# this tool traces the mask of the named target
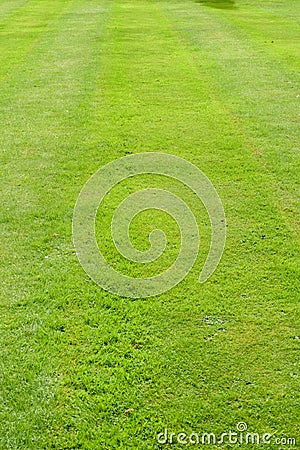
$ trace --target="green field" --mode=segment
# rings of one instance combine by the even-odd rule
[[[0,107],[1,211],[0,434],[0,449],[146,450],[167,448],[258,449],[300,448],[299,352],[300,348],[299,306],[299,200],[300,0],[0,0]],[[178,228],[160,211],[145,212],[132,223],[132,242],[142,250],[146,250],[148,233],[158,224],[168,233],[169,245],[160,260],[149,268],[129,262],[117,254],[109,236],[112,211],[127,193],[150,186],[171,190],[185,199],[197,216],[202,243],[197,262],[186,278],[169,292],[146,299],[123,298],[105,291],[91,280],[78,262],[72,239],[72,220],[75,203],[84,184],[101,166],[123,156],[143,152],[161,152],[179,156],[193,163],[209,177],[223,202],[227,223],[227,243],[220,266],[206,283],[200,285],[197,280],[209,248],[210,228],[203,205],[181,184],[161,176],[143,175],[119,184],[110,195],[97,219],[97,236],[108,261],[121,271],[134,277],[166,270],[178,252]],[[218,438],[229,430],[236,431],[238,422],[245,422],[250,433],[273,434],[268,443],[233,443],[178,443],[177,433],[214,433]],[[176,435],[172,444],[159,443],[156,436],[165,430]]]

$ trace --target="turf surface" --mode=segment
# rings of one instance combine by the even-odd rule
[[[154,449],[167,447],[157,443],[156,435],[167,428],[171,433],[212,432],[219,436],[244,421],[250,432],[275,434],[268,449],[279,448],[274,439],[300,438],[299,433],[299,137],[299,1],[194,0],[0,0],[0,40],[1,214],[1,368],[0,449]],[[196,282],[208,249],[209,230],[203,207],[178,183],[159,177],[144,176],[128,181],[115,190],[104,205],[103,227],[98,235],[109,260],[126,273],[137,275],[144,269],[130,265],[116,254],[108,237],[111,209],[129,192],[145,186],[164,187],[182,195],[197,214],[203,243],[198,260],[188,277],[170,292],[147,300],[123,299],[105,292],[88,278],[77,261],[72,241],[72,214],[77,197],[86,180],[102,165],[128,153],[156,151],[182,156],[200,168],[213,182],[223,202],[228,224],[226,249],[221,263],[214,275],[202,286]],[[166,269],[178,249],[178,229],[160,213],[137,219],[132,228],[132,241],[142,248],[153,223],[161,223],[169,234],[171,246],[160,263]],[[257,448],[257,444],[234,444],[239,448]],[[224,444],[204,445],[208,448],[225,448]],[[176,442],[171,448],[186,448]]]

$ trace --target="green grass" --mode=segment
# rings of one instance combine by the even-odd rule
[[[299,0],[264,1],[246,0],[227,1],[159,0],[0,0],[0,39],[1,215],[1,368],[0,449],[138,449],[160,449],[155,436],[166,428],[171,432],[225,432],[246,421],[249,431],[297,438],[299,446],[299,158]],[[122,271],[136,275],[143,270],[119,258],[108,239],[110,212],[127,193],[146,186],[167,188],[181,195],[198,215],[203,242],[198,261],[186,279],[166,294],[145,300],[123,299],[103,291],[88,278],[77,261],[72,241],[72,214],[77,197],[86,180],[101,166],[123,155],[147,151],[167,152],[187,159],[203,170],[216,187],[224,205],[228,226],[227,244],[221,265],[203,286],[196,282],[208,249],[209,228],[203,208],[185,188],[161,177],[144,176],[122,183],[104,204],[102,220],[105,227],[99,230],[108,259],[115,262]],[[133,243],[145,249],[146,232],[158,221],[169,232],[171,246],[160,264],[167,269],[177,250],[178,229],[160,214],[147,217],[144,234],[140,229],[146,218],[137,218],[132,228]],[[228,448],[221,445],[204,446],[208,448]],[[190,448],[174,443],[172,448]],[[266,448],[280,448],[274,442]],[[258,448],[241,444],[238,448]]]

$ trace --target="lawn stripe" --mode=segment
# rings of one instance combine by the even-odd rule
[[[33,50],[35,46],[52,22],[56,20],[62,12],[69,4],[62,0],[54,2],[41,1],[37,0],[28,2],[2,25],[0,35],[0,82],[2,83],[10,77],[13,70],[17,69]]]
[[[62,239],[60,253],[63,259],[71,259],[75,261],[70,233],[72,212],[77,193],[67,199],[61,176],[72,179],[78,170],[76,152],[80,153],[82,149],[77,142],[76,134],[82,135],[81,125],[86,119],[85,102],[90,102],[94,78],[98,76],[100,47],[106,12],[105,2],[77,0],[59,5],[45,2],[40,7],[35,1],[32,13],[35,17],[35,23],[43,24],[43,31],[34,35],[34,44],[28,53],[28,41],[20,42],[18,47],[19,55],[27,58],[19,59],[18,66],[10,67],[10,75],[1,99],[1,162],[3,180],[2,188],[1,223],[2,246],[1,251],[2,294],[1,315],[1,368],[2,380],[1,399],[8,405],[1,412],[1,422],[8,424],[1,436],[2,448],[50,449],[52,440],[50,424],[55,407],[53,399],[59,372],[58,366],[61,359],[61,347],[54,351],[57,331],[57,322],[61,318],[49,295],[54,277],[53,262],[45,258],[53,249],[53,234],[58,232],[69,237]],[[63,263],[66,272],[60,267],[56,274],[68,278],[68,264]],[[30,20],[30,13],[24,10],[24,23]],[[58,297],[65,303],[65,297],[62,290]],[[73,167],[67,167],[67,162],[73,158]],[[22,24],[22,13],[18,20]]]
[[[226,98],[226,103],[232,114],[243,126],[250,144],[254,149],[259,159],[280,182],[274,185],[280,186],[280,191],[275,191],[273,196],[280,198],[281,212],[296,236],[299,236],[298,207],[298,200],[299,193],[297,189],[299,168],[299,158],[295,158],[299,133],[297,107],[299,102],[296,89],[299,85],[295,69],[285,65],[285,62],[266,55],[265,48],[261,49],[253,39],[249,40],[241,30],[236,22],[232,23],[235,12],[224,13],[207,8],[191,9],[194,13],[181,13],[180,6],[167,6],[176,24],[180,24],[180,31],[192,47],[197,50],[199,63],[203,63],[203,57],[212,59],[210,63],[206,65],[205,69],[215,80],[219,94],[222,98]],[[188,31],[183,26],[184,22],[189,23],[190,27]],[[283,135],[285,141],[283,150],[282,145]],[[212,37],[209,30],[213,30]]]

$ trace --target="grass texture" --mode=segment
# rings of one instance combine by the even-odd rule
[[[244,421],[251,432],[274,434],[269,449],[279,449],[274,439],[300,438],[299,431],[299,109],[299,1],[211,0],[0,0],[0,12],[1,242],[0,449],[146,450],[169,447],[156,441],[159,432],[213,432],[219,436]],[[157,176],[141,176],[117,186],[103,206],[103,228],[97,232],[109,260],[125,273],[137,275],[140,269],[116,255],[109,239],[110,214],[126,193],[149,185],[172,190],[188,202],[199,218],[199,227],[203,241],[197,262],[184,281],[167,293],[145,300],[134,300],[111,295],[92,282],[79,265],[72,242],[72,212],[82,186],[99,167],[126,154],[150,151],[164,152],[183,157],[199,167],[211,180],[222,199],[227,219],[227,242],[222,261],[214,275],[202,286],[197,281],[209,244],[208,222],[203,206],[179,183]],[[157,269],[167,268],[178,249],[178,229],[165,215],[155,212],[136,219],[131,228],[133,242],[142,249],[150,229],[159,222],[169,234],[171,244]],[[174,442],[173,449],[194,447]],[[232,448],[217,443],[204,448]],[[240,443],[235,448],[258,448]]]

